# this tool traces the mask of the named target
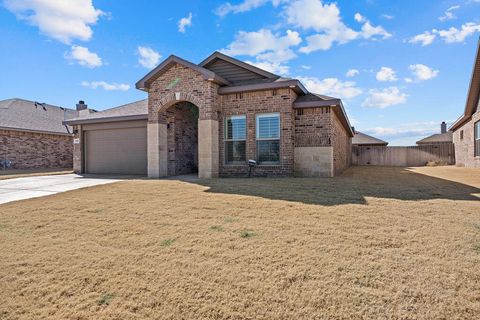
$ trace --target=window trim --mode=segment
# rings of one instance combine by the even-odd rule
[[[256,159],[259,166],[281,166],[281,116],[280,112],[274,112],[272,113],[260,113],[255,115],[255,137]],[[258,145],[258,141],[278,141],[279,147],[279,160],[275,162],[260,162],[259,159]],[[277,138],[259,138],[259,132],[260,128],[259,123],[260,118],[267,117],[271,117],[273,116],[277,116],[279,121],[278,136]]]
[[[225,116],[224,119],[224,165],[244,165],[246,160],[247,160],[246,150],[247,138],[247,118],[246,114],[243,114],[239,115],[235,115]],[[229,142],[236,142],[238,141],[245,141],[245,161],[234,161],[228,162],[227,151],[228,151],[227,144]],[[244,119],[245,121],[245,137],[242,139],[229,139],[228,136],[228,120],[230,120],[231,119]]]

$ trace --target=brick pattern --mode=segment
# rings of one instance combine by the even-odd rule
[[[471,120],[456,130],[453,134],[453,140],[455,148],[455,155],[456,165],[460,166],[476,168],[480,168],[480,157],[474,157],[474,123],[480,120],[480,107],[478,110],[474,115],[473,113]],[[461,131],[463,131],[463,139],[460,139]]]
[[[10,160],[14,169],[49,168],[72,168],[73,164],[73,137],[66,135],[60,135],[7,130],[0,130],[0,158]]]
[[[218,116],[219,98],[217,93],[218,89],[218,85],[212,82],[204,80],[201,74],[187,67],[175,64],[152,83],[149,90],[148,99],[149,122],[154,123],[166,123],[166,110],[179,101],[187,101],[195,105],[199,108],[199,119],[212,119],[216,120]]]
[[[336,114],[333,111],[331,114],[331,139],[333,150],[333,172],[334,176],[341,174],[341,173],[351,165],[352,150],[351,145],[351,137],[349,137],[347,131],[341,123]]]
[[[294,119],[292,105],[297,96],[293,90],[289,89],[278,89],[276,90],[267,90],[225,95],[221,96],[219,126],[220,177],[244,176],[248,175],[248,165],[236,165],[225,164],[225,147],[224,138],[225,134],[224,130],[225,126],[224,121],[225,117],[236,115],[246,115],[247,132],[246,145],[246,159],[257,159],[256,154],[256,115],[264,113],[272,113],[276,112],[280,113],[280,165],[260,165],[255,168],[254,172],[254,176],[293,176],[294,152]]]
[[[295,147],[302,147],[331,146],[331,107],[318,107],[316,108],[304,108],[296,110],[295,121]]]
[[[187,102],[181,102],[167,109],[167,123],[168,157],[168,175],[175,175],[188,174],[198,172],[198,108],[192,104]]]

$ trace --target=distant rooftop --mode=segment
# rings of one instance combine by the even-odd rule
[[[361,145],[380,146],[387,146],[388,142],[382,140],[363,133],[358,131],[355,131],[355,135],[352,139],[352,144],[355,145]]]
[[[63,121],[73,118],[78,116],[78,112],[75,110],[38,102],[15,98],[0,101],[0,129],[13,129],[18,130],[62,134],[72,134],[71,128],[62,124]]]
[[[434,134],[425,138],[422,139],[416,142],[416,144],[428,144],[447,143],[453,143],[452,132],[445,132],[447,133],[439,134]]]

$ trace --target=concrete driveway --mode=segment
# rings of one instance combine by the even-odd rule
[[[64,175],[59,175],[41,176],[17,178],[4,180],[0,180],[0,204],[20,200],[45,196],[86,187],[111,183],[121,181],[121,179],[83,177],[75,174],[66,174]]]

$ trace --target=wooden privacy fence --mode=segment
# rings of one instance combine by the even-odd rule
[[[400,147],[370,146],[352,146],[352,165],[389,166],[423,166],[430,161],[436,161],[444,164],[455,165],[454,144],[447,143],[449,144],[427,145]]]

